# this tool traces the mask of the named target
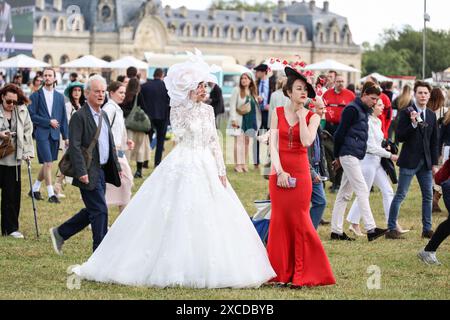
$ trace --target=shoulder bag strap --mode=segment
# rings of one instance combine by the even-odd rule
[[[88,153],[91,154],[98,140],[102,126],[103,117],[103,113],[101,110],[101,114],[97,128],[97,130],[93,140],[92,141],[87,150]]]
[[[115,122],[115,120],[117,115],[117,111],[115,111],[115,112],[112,123],[111,124],[111,128],[112,128]]]

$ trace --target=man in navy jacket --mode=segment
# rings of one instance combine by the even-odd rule
[[[29,195],[33,192],[34,197],[38,200],[43,200],[40,191],[41,182],[45,180],[48,193],[48,201],[51,203],[59,203],[59,199],[56,196],[52,184],[52,163],[58,159],[58,154],[61,134],[65,142],[68,147],[68,123],[64,99],[63,95],[59,93],[54,89],[56,81],[56,74],[53,69],[49,68],[44,70],[44,78],[45,86],[30,96],[32,102],[29,107],[29,111],[34,127],[34,135],[37,146],[37,151],[39,163],[43,165]]]
[[[433,235],[432,226],[433,173],[437,172],[438,158],[438,130],[436,117],[435,113],[427,108],[431,92],[431,87],[427,82],[417,81],[414,88],[415,98],[415,102],[413,106],[403,109],[399,114],[399,122],[396,132],[396,136],[399,142],[403,144],[399,159],[397,163],[400,168],[400,173],[397,191],[391,205],[388,224],[389,231],[385,237],[389,239],[401,239],[402,237],[396,227],[401,204],[405,199],[414,176],[416,176],[421,188],[422,196],[422,220],[423,226],[422,237],[430,239]]]
[[[346,107],[343,112],[340,124],[335,134],[335,145],[334,151],[336,160],[335,167],[342,166],[344,172],[340,188],[335,203],[332,214],[332,227],[331,240],[337,240],[352,241],[353,239],[347,236],[343,230],[344,216],[347,205],[352,198],[353,193],[357,193],[356,194],[362,217],[367,233],[368,241],[374,241],[386,233],[387,229],[383,229],[377,228],[371,209],[369,200],[370,194],[360,166],[360,162],[365,156],[367,150],[368,132],[368,120],[371,110],[378,100],[382,90],[375,84],[371,82],[367,82],[364,86],[361,94],[361,98],[357,98]]]
[[[156,69],[154,73],[154,80],[150,80],[142,86],[141,90],[145,104],[144,110],[151,120],[152,125],[152,129],[156,131],[157,139],[157,143],[155,157],[155,168],[161,163],[164,148],[164,144],[169,120],[170,106],[170,100],[164,83],[162,80],[164,75],[162,69]]]

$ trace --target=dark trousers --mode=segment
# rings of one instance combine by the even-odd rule
[[[17,178],[16,175],[16,167],[2,166],[0,164],[0,187],[2,191],[1,194],[1,231],[2,235],[6,236],[19,230],[19,217],[21,201],[21,167],[17,166]]]
[[[260,128],[259,135],[262,135],[266,133],[268,129],[268,123],[269,119],[268,118],[269,112],[264,110],[262,112],[262,123]],[[261,142],[257,141],[256,146],[256,163],[254,164],[259,165],[260,163],[260,143]]]
[[[426,247],[424,251],[432,252],[436,252],[439,247],[444,240],[450,235],[450,215],[446,221],[442,222],[438,227],[432,238]],[[448,212],[450,213],[450,180],[447,180],[442,186],[443,198]]]
[[[168,122],[166,119],[162,120],[158,119],[152,119],[151,121],[153,130],[156,130],[157,140],[156,150],[155,155],[155,167],[157,167],[161,162],[164,149],[165,138],[167,132]]]
[[[93,251],[95,251],[102,241],[106,234],[108,229],[108,209],[106,204],[105,195],[106,188],[104,171],[100,169],[100,173],[98,181],[95,189],[91,191],[80,189],[83,201],[86,207],[73,217],[59,227],[58,232],[64,240],[67,240],[84,229],[90,224],[92,225],[93,241]]]

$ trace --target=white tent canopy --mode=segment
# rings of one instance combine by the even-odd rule
[[[104,60],[97,58],[94,56],[90,55],[86,55],[78,59],[71,61],[60,66],[62,68],[75,68],[73,69],[82,68],[110,68],[110,63]]]
[[[126,69],[129,67],[135,67],[140,70],[147,70],[148,68],[148,64],[132,56],[127,56],[120,59],[114,61],[110,63],[110,68],[115,69]]]
[[[369,75],[368,75],[360,80],[361,83],[365,83],[368,79],[370,77],[372,77],[376,79],[380,82],[391,81],[393,81],[394,80],[390,78],[385,76],[378,73],[373,73]]]
[[[49,64],[22,54],[16,56],[0,62],[0,68],[42,68],[51,66]]]
[[[360,73],[361,71],[357,69],[347,65],[338,62],[334,60],[329,59],[317,63],[311,64],[305,67],[305,70],[317,71],[321,71],[332,70],[339,72],[349,72]]]

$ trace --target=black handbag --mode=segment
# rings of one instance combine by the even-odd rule
[[[103,117],[104,116],[100,116],[99,122],[97,128],[96,133],[88,148],[81,147],[82,155],[84,159],[87,171],[91,166],[93,157],[92,154],[93,151],[99,138],[100,133],[102,125]],[[70,157],[68,149],[58,164],[59,170],[64,176],[71,177],[75,178],[75,172]]]
[[[392,184],[398,184],[398,180],[397,173],[396,171],[394,162],[390,159],[386,158],[382,158],[381,161],[381,165],[391,180]],[[390,140],[385,140],[382,145],[385,149],[392,153],[392,154],[397,155],[399,151],[398,147],[395,143]]]

